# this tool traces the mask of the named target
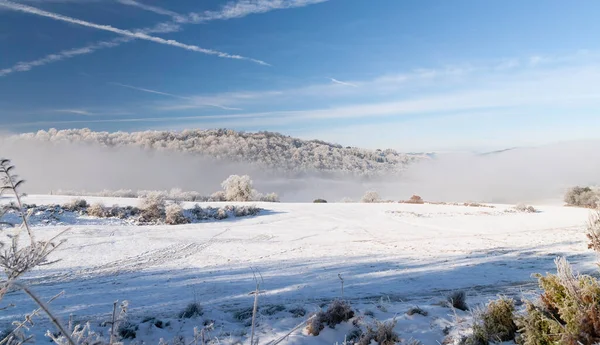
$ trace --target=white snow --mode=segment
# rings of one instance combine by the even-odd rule
[[[266,210],[258,216],[175,226],[130,226],[108,222],[89,225],[74,219],[65,237],[68,241],[51,257],[61,261],[37,269],[26,276],[26,280],[39,295],[46,299],[63,290],[65,295],[50,305],[62,319],[93,320],[93,327],[107,320],[114,300],[129,300],[129,318],[139,323],[144,316],[151,316],[172,321],[171,328],[159,329],[146,323],[140,326],[137,338],[155,344],[160,337],[171,338],[179,333],[191,338],[193,327],[209,319],[214,320],[216,329],[210,334],[221,342],[248,341],[249,327],[233,317],[233,312],[253,306],[254,272],[259,272],[263,282],[259,301],[262,306],[283,304],[288,309],[303,307],[310,313],[334,298],[341,297],[340,273],[344,280],[344,297],[362,312],[370,309],[380,321],[397,317],[397,330],[403,339],[415,338],[429,345],[443,340],[443,327],[470,314],[439,307],[447,291],[465,289],[471,306],[502,294],[518,297],[527,296],[538,287],[531,274],[553,271],[553,258],[565,254],[578,270],[587,272],[595,269],[595,256],[587,247],[584,231],[590,210],[552,205],[535,205],[538,213],[510,213],[511,205],[497,205],[493,208],[440,205],[331,203],[320,204],[252,203]],[[284,334],[302,321],[285,310],[272,315],[261,315],[259,330],[261,344]],[[340,344],[352,326],[348,324],[325,330],[318,338],[297,331],[287,342],[297,344]],[[7,294],[0,307],[14,302],[15,307],[0,312],[1,329],[35,307],[21,291]],[[207,313],[199,319],[179,322],[176,316],[188,303],[197,300]],[[38,204],[63,203],[74,198],[57,196],[28,196],[24,202]],[[91,203],[100,200],[105,204],[137,205],[138,199],[85,198]],[[38,238],[48,238],[68,227],[43,226],[35,229]],[[405,315],[406,310],[415,305],[429,311],[429,316]],[[52,327],[42,320],[34,330],[41,342],[43,329]]]

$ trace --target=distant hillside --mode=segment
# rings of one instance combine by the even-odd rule
[[[170,150],[194,154],[215,159],[256,164],[262,167],[290,172],[312,172],[339,173],[362,176],[399,173],[409,164],[416,161],[430,158],[425,154],[404,154],[391,149],[383,150],[371,150],[352,147],[344,147],[318,140],[302,140],[270,132],[249,133],[223,129],[215,130],[185,130],[180,132],[170,131],[118,132],[95,132],[88,129],[51,130],[34,133],[19,134],[17,138],[55,142],[80,142],[98,144],[109,147],[123,147],[130,146],[156,150]]]

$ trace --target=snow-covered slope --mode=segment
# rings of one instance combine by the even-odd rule
[[[321,304],[341,296],[339,273],[344,279],[344,297],[361,310],[373,310],[379,320],[399,317],[397,329],[403,338],[413,337],[430,344],[443,338],[442,327],[453,318],[449,309],[434,307],[450,290],[466,289],[470,303],[481,302],[500,293],[519,296],[537,288],[531,273],[553,271],[553,258],[566,254],[576,268],[585,271],[594,269],[594,256],[586,247],[584,230],[589,210],[556,206],[537,206],[539,213],[511,213],[508,205],[486,208],[442,205],[379,204],[274,204],[256,204],[267,211],[253,217],[176,226],[78,225],[76,219],[65,237],[69,240],[52,257],[60,262],[37,269],[26,277],[36,291],[46,299],[64,289],[65,296],[52,303],[54,310],[65,320],[71,313],[80,320],[106,320],[115,300],[129,300],[130,318],[138,321],[147,315],[171,320],[187,303],[197,300],[207,310],[204,319],[213,319],[218,326],[213,335],[226,342],[242,339],[249,328],[232,316],[238,310],[251,307],[254,297],[248,294],[255,288],[254,272],[259,272],[262,279],[260,305],[300,306],[310,312],[318,309]],[[259,331],[263,342],[277,337],[301,321],[284,310],[271,315],[263,315]],[[15,303],[17,307],[0,312],[0,327],[35,308],[22,292],[8,294],[2,304]],[[342,343],[347,326],[328,331],[316,338],[298,332],[288,341],[294,343]],[[153,328],[139,332],[139,339],[153,340],[192,330],[189,322],[169,330]],[[47,196],[30,196],[25,202],[32,203],[64,202],[71,197]],[[429,317],[403,315],[407,308],[414,305],[431,310]],[[37,237],[48,238],[68,226],[36,228]],[[103,199],[105,204],[133,204],[133,200]]]

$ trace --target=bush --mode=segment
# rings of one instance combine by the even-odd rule
[[[465,311],[469,310],[468,306],[466,303],[466,293],[463,291],[456,291],[451,293],[447,296],[447,300],[450,306],[457,309],[464,311]]]
[[[588,244],[588,248],[600,253],[600,209],[591,215],[588,224],[587,229],[587,233],[586,235],[590,242]]]
[[[315,203],[327,203],[327,201],[323,199],[316,199],[312,202]]]
[[[223,202],[227,201],[226,199],[225,192],[223,191],[219,191],[214,193],[210,196],[209,201],[214,202]]]
[[[315,336],[319,335],[326,325],[331,328],[335,328],[336,325],[349,320],[354,316],[354,312],[351,307],[347,302],[340,300],[333,300],[326,311],[321,311],[316,314],[315,317],[310,320],[307,326],[308,333]]]
[[[381,199],[378,193],[374,191],[367,191],[361,200],[364,203],[376,203],[380,201]]]
[[[224,190],[225,196],[226,201],[238,201],[240,202],[251,201],[253,193],[253,183],[248,175],[241,176],[237,175],[231,175],[221,184]]]
[[[564,200],[568,205],[593,208],[597,208],[599,205],[598,199],[599,197],[598,193],[593,190],[589,187],[581,187],[577,186],[568,190],[565,195]]]
[[[424,200],[420,196],[416,195],[412,195],[410,199],[406,201],[406,203],[415,204],[424,204]]]
[[[257,197],[257,201],[266,202],[280,202],[279,196],[275,193],[269,193],[269,194],[262,196],[261,195],[258,199]]]
[[[123,339],[135,339],[137,335],[137,332],[139,328],[139,326],[126,321],[119,324],[117,331],[120,338]]]
[[[414,307],[412,308],[411,308],[405,313],[410,316],[417,314],[424,316],[428,316],[428,312],[419,307]]]
[[[367,331],[362,335],[357,343],[359,345],[370,345],[372,341],[376,342],[380,345],[393,345],[400,342],[400,338],[398,334],[394,331],[396,324],[396,320],[383,322],[375,321],[374,325],[367,326]]]
[[[177,204],[171,204],[166,207],[165,214],[165,223],[170,225],[187,224],[192,221],[184,215],[183,210],[181,206]]]
[[[600,341],[600,284],[596,278],[588,275],[574,275],[570,265],[565,258],[559,258],[555,260],[558,274],[536,275],[543,293],[539,304],[527,303],[525,315],[515,320],[520,329],[522,345],[545,344],[594,344]]]
[[[89,205],[85,199],[73,199],[73,200],[69,202],[62,205],[62,207],[65,211],[76,212],[85,210]]]
[[[530,213],[534,213],[538,212],[533,206],[524,204],[523,205],[522,203],[515,206],[514,209],[519,212]]]
[[[187,319],[196,317],[204,315],[203,314],[203,309],[201,305],[199,303],[193,302],[194,303],[189,303],[184,310],[179,313],[178,317],[182,319]]]
[[[158,193],[150,192],[142,199],[141,204],[141,216],[140,221],[150,223],[154,223],[161,222],[165,219],[166,205],[165,198],[162,193]]]
[[[488,341],[497,342],[502,342],[514,340],[517,329],[514,319],[515,306],[513,299],[503,297],[497,300],[489,302],[485,309],[476,313],[474,317],[473,334],[469,343],[488,343]]]
[[[89,216],[101,218],[105,218],[109,215],[106,209],[102,203],[95,203],[93,204],[87,208],[87,213]]]

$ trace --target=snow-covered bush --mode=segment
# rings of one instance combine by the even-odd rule
[[[161,193],[150,192],[145,195],[140,204],[141,214],[140,221],[148,223],[153,223],[162,222],[165,218],[165,210],[166,208],[165,195]]]
[[[599,193],[591,188],[589,187],[583,187],[577,186],[570,189],[566,192],[564,200],[568,205],[575,206],[594,208],[599,207]]]
[[[62,205],[63,210],[73,212],[77,212],[85,210],[88,206],[88,204],[86,200],[85,199],[77,198],[78,199],[74,199],[69,202]]]
[[[600,313],[600,283],[597,278],[587,275],[575,274],[567,260],[563,258],[559,258],[555,261],[557,269],[557,274],[537,275],[542,294],[538,302],[527,302],[526,306],[525,315],[516,317],[516,323],[519,328],[520,336],[520,343],[526,345],[549,344],[597,344],[600,340],[600,323],[598,318]]]
[[[517,205],[514,208],[516,211],[526,213],[535,213],[538,211],[532,206],[521,203]]]
[[[225,193],[225,199],[228,201],[240,201],[238,202],[250,201],[252,200],[253,190],[253,183],[248,175],[238,176],[240,175],[230,175],[226,180],[222,182],[222,187]]]
[[[316,199],[312,202],[315,203],[326,203],[328,202],[324,199]]]
[[[376,191],[367,191],[361,200],[364,203],[376,203],[380,201],[381,199],[379,195]]]
[[[483,309],[475,312],[472,337],[475,342],[504,342],[514,340],[517,331],[517,327],[514,321],[515,315],[515,307],[514,300],[506,297],[501,297],[500,299],[489,302],[487,306]]]
[[[187,224],[191,222],[184,214],[183,209],[180,205],[176,204],[171,204],[166,207],[165,212],[165,223],[170,225]]]
[[[308,322],[307,329],[308,333],[315,336],[319,335],[326,325],[331,328],[335,328],[335,326],[343,322],[349,321],[354,316],[355,312],[354,311],[348,302],[341,300],[333,300],[326,311],[320,311]]]
[[[259,197],[255,199],[255,201],[268,202],[280,202],[280,200],[278,194],[274,193],[268,193],[270,194],[263,195],[259,195]]]
[[[367,325],[367,329],[358,340],[357,345],[370,345],[374,341],[379,345],[394,345],[400,342],[400,337],[397,332],[393,331],[397,323],[395,319],[390,321],[382,322],[375,320],[375,323],[372,325]]]
[[[87,214],[90,216],[94,217],[103,218],[107,217],[108,213],[108,212],[102,203],[95,203],[93,204],[87,208]]]
[[[204,312],[202,307],[199,303],[195,302],[192,302],[187,305],[177,316],[181,319],[187,319],[202,316]]]
[[[470,310],[466,302],[467,297],[465,291],[460,290],[450,293],[447,297],[448,306],[464,311]]]
[[[214,193],[210,196],[209,201],[214,202],[223,202],[227,201],[226,196],[224,191],[219,191]]]

